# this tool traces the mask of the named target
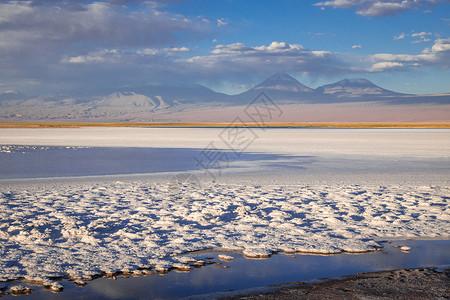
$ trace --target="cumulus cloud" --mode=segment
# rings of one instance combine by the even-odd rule
[[[432,35],[432,33],[430,32],[422,32],[418,33],[414,33],[410,35],[413,37],[417,37],[424,38],[427,36]]]
[[[398,35],[394,36],[394,40],[399,40],[407,38],[407,37],[412,38],[416,38],[416,39],[411,41],[412,44],[423,43],[430,42],[432,41],[429,37],[433,35],[431,32],[414,32],[409,35],[409,34],[402,33]],[[437,33],[436,36],[438,36]]]
[[[438,66],[444,68],[450,68],[450,39],[437,39],[431,48],[424,49],[422,53],[417,55],[405,54],[377,54],[371,55],[366,59],[373,64],[371,67],[367,68],[368,71],[373,72],[378,72],[385,71],[389,69],[400,70],[404,70],[415,67]]]
[[[394,40],[399,40],[404,39],[407,35],[403,33],[400,34],[395,36],[394,35]]]
[[[108,49],[106,50],[89,53],[85,55],[66,57],[61,60],[62,63],[72,63],[76,64],[93,63],[114,63],[121,59],[121,55],[117,49]]]
[[[376,17],[393,16],[407,11],[413,9],[418,9],[424,5],[430,6],[439,4],[441,2],[448,1],[446,0],[333,0],[331,1],[323,1],[313,4],[320,7],[345,8],[350,9],[348,8],[356,9],[357,14],[369,17]]]
[[[270,74],[276,71],[293,72],[300,73],[307,72],[310,74],[334,74],[350,67],[337,54],[329,51],[320,51],[307,49],[299,44],[292,44],[274,41],[271,44],[251,47],[243,43],[236,43],[225,45],[216,45],[209,55],[203,56],[196,56],[182,61],[185,65],[187,69],[194,70],[207,76],[213,74],[216,76],[247,73],[245,74]]]
[[[448,39],[437,39],[431,49],[431,53],[445,53],[450,52],[450,38]]]
[[[164,49],[168,52],[186,52],[193,51],[190,48],[186,47],[174,47],[170,48],[166,48]]]
[[[172,48],[166,48],[162,50],[151,48],[146,48],[133,51],[134,50],[114,49],[106,49],[90,52],[84,55],[68,56],[63,57],[60,62],[64,64],[87,64],[91,65],[98,64],[124,64],[126,63],[132,65],[143,63],[150,63],[159,60],[168,62],[169,56],[174,53],[192,51],[186,47],[174,47]]]
[[[423,38],[421,39],[410,42],[414,44],[423,43],[430,42],[431,40],[432,39]]]
[[[363,47],[360,45],[353,45],[352,48],[355,49],[360,49]]]
[[[375,63],[370,69],[369,67],[369,71],[373,72],[377,72],[389,70],[397,70],[403,67],[404,66],[402,63],[396,62],[378,62],[380,63]]]
[[[217,19],[217,27],[223,27],[229,24],[228,20],[224,18],[219,18],[221,19]]]

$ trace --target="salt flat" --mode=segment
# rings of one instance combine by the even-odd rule
[[[91,147],[100,151],[105,147],[168,148],[194,149],[192,160],[205,159],[204,153],[226,155],[229,159],[208,169],[185,163],[181,174],[171,169],[140,170],[121,168],[119,173],[98,175],[80,180],[83,176],[47,179],[41,173],[23,178],[8,175],[8,169],[3,167],[0,197],[0,281],[23,278],[42,282],[54,277],[90,278],[101,273],[132,272],[143,267],[161,270],[186,267],[191,261],[171,255],[189,251],[211,248],[241,249],[246,256],[269,256],[273,251],[327,253],[374,251],[379,246],[374,239],[381,237],[447,237],[450,220],[448,177],[450,173],[450,130],[438,129],[255,129],[237,143],[225,129],[153,128],[94,128],[90,129],[4,129],[0,131],[2,149],[11,149],[0,153],[0,163],[4,166],[7,159],[24,155],[17,145],[72,147]],[[52,151],[42,148],[47,164],[54,164]],[[190,159],[189,155],[170,159],[181,162]],[[76,166],[78,161],[68,158],[70,165]],[[159,158],[148,156],[150,162]]]
[[[241,136],[250,137],[255,136],[254,140],[245,151],[257,151],[298,155],[320,154],[359,155],[368,155],[398,157],[421,157],[448,158],[450,146],[450,130],[446,129],[297,129],[270,129],[252,128],[248,130],[254,134],[245,132]],[[110,147],[146,147],[169,148],[203,148],[213,141],[218,148],[225,149],[229,148],[224,142],[226,129],[220,128],[94,128],[69,128],[60,129],[56,128],[38,129],[13,128],[0,130],[0,144],[27,145],[67,146]]]

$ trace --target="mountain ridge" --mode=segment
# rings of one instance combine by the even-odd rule
[[[173,120],[173,115],[182,112],[196,112],[207,109],[220,111],[221,108],[230,107],[248,106],[262,91],[279,106],[288,105],[302,105],[353,103],[368,103],[379,105],[438,104],[450,104],[450,94],[438,95],[409,95],[386,90],[363,78],[357,78],[345,79],[313,89],[306,86],[290,75],[283,73],[276,73],[248,90],[236,95],[229,95],[220,93],[201,85],[174,86],[150,84],[133,87],[129,86],[100,91],[92,94],[75,93],[71,95],[48,95],[36,97],[27,97],[19,91],[8,91],[0,94],[0,120],[51,120],[55,119],[66,120],[76,120],[118,119],[131,120],[162,113],[167,120]]]
[[[79,93],[66,94],[65,96],[57,95],[48,95],[33,98],[52,99],[65,97],[68,98],[80,98],[104,97],[114,93],[133,93],[143,95],[151,98],[158,96],[173,98],[174,100],[191,99],[195,102],[202,102],[204,98],[231,97],[235,97],[249,94],[253,92],[279,93],[283,92],[291,94],[296,98],[297,94],[302,94],[311,95],[315,94],[328,95],[337,93],[331,89],[365,88],[366,95],[394,95],[399,96],[403,95],[414,96],[427,96],[425,95],[406,94],[388,90],[378,86],[364,78],[346,78],[336,82],[323,85],[314,89],[307,86],[286,73],[277,72],[246,91],[234,95],[230,95],[215,91],[205,86],[197,84],[185,85],[175,85],[149,84],[134,86],[129,86],[93,92],[84,96]],[[0,100],[22,100],[31,98],[18,91],[14,90],[0,93]],[[365,95],[364,93],[358,92],[357,96]],[[445,95],[450,94],[450,93],[442,93],[439,95]],[[349,91],[347,91],[347,96],[351,96]],[[342,96],[338,92],[337,96]]]

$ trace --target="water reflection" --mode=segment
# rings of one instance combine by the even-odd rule
[[[274,284],[353,274],[357,273],[406,268],[421,267],[446,264],[450,264],[450,241],[425,240],[427,241],[401,241],[384,244],[384,251],[361,254],[342,254],[321,256],[317,255],[287,254],[280,253],[267,259],[259,260],[245,259],[241,254],[234,252],[226,252],[234,257],[233,261],[221,263],[230,267],[225,269],[219,268],[214,264],[208,265],[199,269],[195,269],[188,273],[171,272],[165,275],[153,275],[141,277],[124,278],[120,277],[115,280],[103,278],[92,281],[84,288],[77,287],[71,282],[66,280],[62,282],[65,288],[63,293],[53,294],[38,287],[26,299],[147,299],[151,298],[160,299],[177,298],[264,286]],[[206,251],[188,254],[197,258],[214,257],[214,262],[219,262],[217,255],[224,252]],[[395,245],[409,246],[413,249],[408,253],[403,252],[398,248],[394,248]]]
[[[40,178],[129,174],[141,174],[167,172],[183,172],[195,170],[203,170],[207,167],[214,169],[215,165],[209,165],[199,164],[199,160],[206,149],[176,148],[147,148],[125,147],[71,147],[49,146],[8,146],[9,152],[0,152],[0,165],[2,169],[0,179]],[[221,165],[221,169],[234,168],[253,168],[269,164],[282,166],[287,165],[293,168],[302,168],[313,161],[313,157],[307,156],[287,156],[274,154],[252,153],[242,153],[238,156],[233,151],[219,150],[226,154],[227,160]]]

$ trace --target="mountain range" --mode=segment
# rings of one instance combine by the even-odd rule
[[[152,120],[152,115],[158,115],[158,121],[164,115],[163,120],[173,121],[171,114],[186,111],[195,111],[201,109],[220,109],[225,107],[246,106],[262,92],[272,99],[278,105],[361,103],[375,103],[385,105],[440,105],[450,104],[450,94],[430,95],[416,95],[402,94],[384,89],[363,78],[355,79],[345,79],[334,83],[321,86],[315,89],[309,88],[286,73],[276,73],[256,86],[242,93],[235,95],[230,95],[219,93],[200,85],[175,86],[150,84],[141,86],[117,88],[86,95],[79,94],[63,95],[48,95],[36,97],[28,97],[19,91],[8,91],[0,94],[0,121],[39,120],[99,120],[103,119],[124,121],[141,119]]]

